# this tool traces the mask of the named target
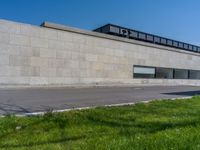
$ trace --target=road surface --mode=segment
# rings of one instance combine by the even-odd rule
[[[107,87],[85,88],[38,88],[16,89],[0,89],[0,115],[11,114],[20,114],[36,112],[42,112],[52,110],[58,110],[76,108],[83,107],[100,106],[114,104],[126,103],[130,103],[142,101],[147,100],[169,98],[174,98],[192,96],[200,93],[200,87],[186,86],[148,86],[146,87]]]

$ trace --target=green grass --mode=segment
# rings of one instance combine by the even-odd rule
[[[109,107],[103,107],[92,109],[53,114],[52,113],[48,113],[43,116],[29,117],[24,117],[8,116],[0,119],[0,150],[18,149],[19,150],[44,150],[74,150],[84,149],[95,150],[127,150],[131,149],[142,150],[163,150],[167,149],[176,150],[178,149],[183,150],[195,149],[200,150],[200,97],[196,96],[191,99],[179,100],[171,101],[173,100],[153,101],[149,103],[140,103],[131,106]]]

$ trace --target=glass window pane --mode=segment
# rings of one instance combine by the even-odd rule
[[[173,69],[165,68],[156,68],[156,78],[172,79],[173,77]]]
[[[191,70],[190,69],[189,74],[190,79],[200,79],[200,71]]]
[[[188,49],[188,44],[184,44],[184,49]]]
[[[179,42],[178,46],[179,48],[183,48],[183,43]]]
[[[193,46],[191,45],[189,45],[189,50],[193,50]]]
[[[152,74],[134,74],[134,78],[153,78],[156,77]]]
[[[145,67],[139,66],[135,66],[134,69],[134,78],[154,78],[155,76],[155,68],[151,67]]]
[[[145,67],[134,67],[134,73],[147,74],[155,74],[155,68]]]
[[[153,42],[153,36],[151,35],[147,35],[147,40]]]
[[[160,38],[158,37],[154,37],[154,42],[156,43],[160,43]]]
[[[177,79],[188,79],[188,70],[179,69],[175,69],[174,72],[174,78]]]
[[[119,28],[114,26],[110,26],[110,32],[112,33],[119,34]]]
[[[144,40],[146,39],[146,34],[142,33],[139,33],[139,37],[137,38]]]
[[[138,32],[134,31],[130,31],[130,35],[129,33],[130,38],[138,38]]]
[[[197,46],[193,46],[193,51],[197,51]]]
[[[174,41],[173,40],[173,45],[174,47],[178,47],[178,42]]]
[[[165,45],[167,41],[166,39],[162,38],[161,39],[161,44],[164,44]]]
[[[172,46],[172,40],[167,40],[167,45]]]

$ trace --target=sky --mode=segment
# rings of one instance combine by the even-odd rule
[[[110,23],[137,30],[162,36],[189,43],[194,44],[200,45],[200,0],[0,0],[0,19],[3,19],[20,22],[36,25],[40,25],[42,22],[47,21],[88,30],[92,30],[101,26],[105,24]]]

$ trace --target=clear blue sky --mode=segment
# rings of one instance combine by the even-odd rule
[[[84,29],[91,30],[107,23],[111,23],[135,29],[171,38],[191,43],[200,45],[200,0],[0,0],[0,18],[37,25],[39,25],[44,21],[48,21]]]

